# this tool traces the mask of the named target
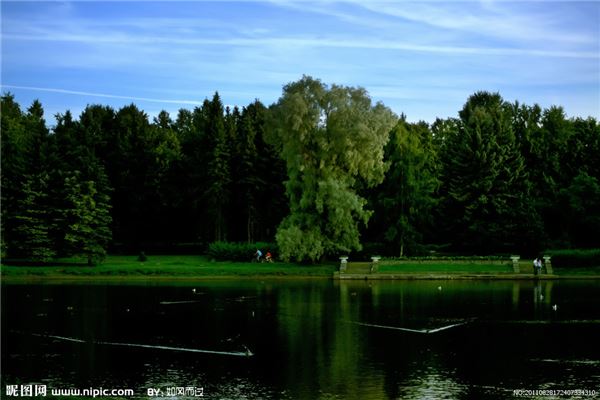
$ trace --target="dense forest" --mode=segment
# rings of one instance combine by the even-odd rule
[[[531,254],[547,248],[596,247],[600,246],[600,126],[594,118],[568,118],[561,107],[544,108],[505,101],[498,93],[478,92],[469,97],[455,118],[439,119],[432,124],[407,122],[405,115],[397,116],[381,103],[373,104],[364,89],[324,84],[307,76],[285,86],[278,102],[268,107],[256,101],[240,109],[225,107],[218,93],[193,110],[180,109],[175,117],[162,110],[153,120],[133,103],[118,110],[102,105],[88,105],[78,118],[67,111],[55,116],[56,125],[49,129],[40,103],[35,101],[24,111],[9,92],[2,96],[1,113],[2,257],[47,261],[64,255],[86,257],[91,264],[101,260],[107,252],[169,252],[202,251],[213,241],[277,241],[282,259],[311,260],[361,249],[386,255],[415,255],[435,251],[471,254],[514,253]]]

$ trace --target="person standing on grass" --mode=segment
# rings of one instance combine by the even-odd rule
[[[541,268],[542,266],[541,261],[538,256],[533,262],[534,271],[534,275],[542,274],[541,273]]]

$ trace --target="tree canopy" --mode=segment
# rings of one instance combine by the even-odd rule
[[[1,98],[1,256],[46,261],[55,257],[76,256],[96,264],[108,252],[203,252],[211,242],[222,240],[242,242],[278,242],[271,250],[277,259],[312,260],[350,253],[351,257],[374,254],[401,256],[440,251],[474,254],[511,253],[531,255],[548,248],[600,246],[600,125],[595,118],[568,117],[559,105],[548,108],[505,101],[499,93],[477,92],[470,96],[455,117],[426,122],[408,122],[406,116],[397,117],[381,103],[374,103],[363,88],[329,85],[307,76],[286,85],[277,103],[267,107],[257,100],[243,107],[227,108],[217,92],[193,110],[180,109],[173,117],[163,110],[152,119],[133,103],[117,109],[102,105],[88,105],[78,117],[67,111],[55,115],[56,125],[49,127],[39,100],[23,109],[9,93]]]
[[[371,186],[382,181],[385,169],[383,149],[388,139],[388,133],[395,122],[394,114],[380,103],[374,105],[364,89],[333,85],[329,87],[321,82],[309,77],[304,77],[298,81],[284,86],[282,98],[271,108],[273,129],[271,139],[286,162],[288,177],[286,191],[290,201],[290,215],[286,217],[278,229],[276,237],[282,259],[317,260],[325,253],[346,252],[361,248],[359,237],[359,223],[367,224],[371,212],[365,209],[366,201],[356,193],[355,187],[359,179]]]

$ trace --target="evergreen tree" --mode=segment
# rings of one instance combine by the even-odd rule
[[[237,118],[237,132],[232,149],[237,156],[231,158],[232,177],[236,196],[232,196],[232,223],[230,223],[230,231],[235,233],[236,240],[244,240],[250,243],[258,241],[272,241],[277,226],[287,213],[287,205],[283,181],[287,178],[284,162],[272,146],[265,142],[266,116],[268,111],[262,103],[255,101],[244,108]]]
[[[572,155],[568,153],[568,145],[572,132],[571,127],[562,108],[558,107],[552,107],[542,111],[540,120],[537,124],[538,140],[532,140],[533,148],[528,167],[534,188],[533,199],[537,206],[538,213],[543,221],[543,226],[540,230],[545,243],[551,247],[562,247],[568,243],[568,221],[566,221],[563,207],[559,198],[560,190],[569,186],[574,175],[570,168]]]
[[[474,252],[516,252],[525,255],[546,247],[597,246],[598,188],[600,177],[600,126],[594,118],[567,118],[561,106],[542,110],[538,105],[508,104],[499,95],[480,91],[469,98],[457,118],[436,121],[433,125],[407,123],[404,118],[390,131],[397,120],[385,106],[372,104],[364,89],[326,85],[309,77],[285,86],[281,98],[269,110],[257,100],[241,110],[224,108],[218,93],[193,110],[180,110],[174,122],[164,110],[150,123],[147,115],[132,104],[116,112],[109,107],[91,104],[76,121],[69,111],[57,115],[53,135],[47,129],[42,105],[36,100],[24,113],[9,93],[1,97],[1,222],[2,256],[47,260],[55,256],[75,254],[94,262],[101,259],[112,237],[116,247],[139,251],[142,246],[179,242],[205,242],[224,239],[253,241],[278,239],[284,259],[308,260],[360,248],[360,230],[376,209],[365,235],[382,242],[396,254],[413,254],[425,243],[451,244],[454,250]],[[372,188],[385,177],[382,186]]]
[[[113,217],[115,221],[113,233],[116,241],[124,244],[127,248],[137,251],[155,238],[157,234],[156,213],[155,203],[157,200],[155,183],[153,175],[156,161],[153,145],[153,133],[146,113],[138,109],[134,104],[118,109],[115,118],[116,145],[112,156],[111,167],[113,174],[111,180],[114,190],[112,197]]]
[[[575,177],[579,175],[583,172],[596,179],[600,179],[600,125],[597,120],[590,118],[585,119],[581,118],[569,119],[571,134],[567,142],[566,155],[564,161],[571,177]]]
[[[67,254],[86,258],[88,265],[92,265],[103,260],[106,254],[106,249],[111,237],[110,223],[111,223],[109,198],[108,194],[97,191],[97,186],[106,186],[105,177],[99,176],[98,182],[82,180],[80,172],[76,172],[72,176],[65,179],[65,195],[70,207],[66,211],[65,241],[67,250]]]
[[[49,158],[48,143],[49,145],[49,131],[46,126],[46,122],[44,118],[44,111],[42,105],[38,100],[34,100],[27,113],[24,120],[26,151],[26,173],[32,175],[41,174],[47,171]]]
[[[65,225],[65,216],[69,205],[66,198],[64,185],[65,177],[73,173],[73,171],[85,166],[86,160],[83,159],[83,155],[88,149],[85,145],[80,145],[77,141],[77,131],[79,128],[78,122],[73,120],[71,113],[68,111],[63,114],[58,114],[55,116],[57,123],[50,138],[49,145],[49,157],[48,170],[49,178],[48,191],[50,208],[49,206],[50,219],[53,223],[52,228],[49,233],[57,256],[67,256],[64,239]]]
[[[235,126],[236,131],[233,135],[229,133],[231,144],[230,149],[232,155],[230,164],[231,178],[231,190],[232,194],[229,214],[230,218],[229,230],[229,238],[234,241],[240,241],[244,240],[249,243],[254,242],[254,237],[256,226],[256,204],[255,193],[257,184],[253,181],[256,176],[256,148],[254,142],[255,133],[245,107],[240,114],[238,109],[234,107],[234,112],[228,115],[227,127],[229,132]]]
[[[54,245],[50,236],[51,226],[50,222],[51,216],[49,209],[47,190],[48,192],[47,182],[48,178],[47,174],[40,174],[32,175],[24,182],[23,189],[23,197],[18,206],[18,213],[15,218],[17,223],[15,230],[15,239],[11,254],[20,257],[35,261],[45,262],[50,260],[55,256]]]
[[[153,214],[155,215],[156,233],[154,239],[166,243],[178,240],[180,226],[178,216],[178,209],[181,204],[182,190],[185,186],[179,184],[180,179],[177,175],[181,173],[182,150],[180,140],[174,128],[174,123],[166,111],[161,111],[154,120],[152,126],[152,149],[154,156],[153,170],[148,173],[152,179],[151,186],[156,200],[153,204]]]
[[[1,166],[0,170],[1,178],[1,221],[0,225],[1,249],[1,255],[4,257],[11,254],[17,241],[15,230],[19,223],[16,218],[18,214],[18,205],[23,199],[23,183],[26,179],[26,138],[24,122],[24,116],[19,106],[14,100],[14,96],[9,93],[2,96],[0,108],[1,128]]]
[[[201,107],[197,107],[192,111],[180,109],[173,127],[181,146],[181,159],[173,163],[171,183],[177,188],[177,195],[174,199],[176,218],[180,233],[185,240],[193,242],[207,242],[207,234],[208,217],[205,203],[207,148],[204,134],[205,116]]]
[[[226,227],[227,227],[226,216],[226,212],[230,203],[230,185],[231,181],[230,168],[230,157],[228,137],[228,133],[225,126],[225,119],[223,105],[217,92],[205,111],[207,115],[206,128],[206,138],[210,151],[207,166],[207,178],[206,197],[208,208],[211,218],[211,224],[214,230],[213,240],[218,241],[226,240],[227,236]]]
[[[559,196],[565,218],[566,231],[568,234],[569,241],[568,245],[575,247],[596,247],[600,246],[600,181],[593,177],[582,171],[575,177],[570,185],[560,191]]]
[[[256,181],[260,185],[257,189],[256,208],[257,216],[256,233],[261,241],[274,241],[276,231],[281,222],[289,213],[289,206],[286,191],[285,182],[288,178],[285,161],[275,146],[266,140],[269,135],[267,122],[269,110],[259,101],[255,101],[247,107],[252,123],[255,134],[255,144],[257,155]]]
[[[445,213],[456,225],[452,228],[456,246],[465,250],[480,252],[509,251],[521,246],[532,247],[531,239],[538,223],[534,209],[529,202],[529,188],[523,160],[516,143],[512,125],[510,108],[499,95],[485,92],[479,92],[471,96],[459,114],[460,120],[457,132],[448,136],[443,148],[444,176],[446,199]]]
[[[79,144],[85,144],[102,163],[111,182],[114,183],[122,170],[122,151],[125,138],[124,134],[125,130],[117,129],[117,123],[115,110],[109,106],[95,105],[88,105],[79,117],[78,126],[78,132],[74,136]]]
[[[386,161],[390,164],[383,183],[377,188],[374,222],[375,227],[380,233],[379,239],[387,243],[387,248],[392,249],[398,255],[414,254],[418,252],[423,240],[423,236],[429,229],[433,221],[431,216],[436,203],[434,195],[439,183],[436,174],[436,154],[433,148],[431,133],[426,123],[409,124],[402,118],[390,134],[390,140],[386,146]]]
[[[69,111],[62,115],[57,115],[57,124],[54,130],[53,141],[54,149],[51,165],[52,182],[51,195],[54,226],[52,234],[57,254],[66,256],[85,256],[90,264],[103,260],[111,236],[110,197],[111,189],[103,165],[96,154],[101,151],[103,138],[102,128],[103,118],[97,118],[96,113],[104,114],[104,108],[91,107],[82,114],[84,124],[73,120]]]
[[[47,261],[55,255],[55,251],[51,236],[51,232],[55,229],[53,216],[50,211],[52,203],[49,193],[49,133],[45,123],[43,107],[39,101],[35,100],[29,108],[27,114],[23,115],[22,122],[22,129],[17,130],[23,135],[17,140],[22,151],[22,167],[17,176],[12,177],[14,184],[16,179],[23,179],[17,184],[22,185],[16,197],[14,208],[10,205],[11,222],[15,224],[10,227],[14,235],[14,240],[11,246],[14,250],[11,254],[38,261]],[[16,162],[21,163],[21,155]]]
[[[232,167],[234,173],[235,191],[237,195],[232,197],[234,204],[233,211],[237,217],[233,220],[241,225],[242,220],[244,223],[243,239],[250,243],[256,242],[256,238],[258,218],[258,209],[260,206],[258,203],[260,192],[264,187],[265,183],[259,173],[258,169],[259,157],[256,146],[256,134],[252,115],[248,108],[244,108],[239,118],[239,122],[237,126],[237,130],[235,151],[236,157],[232,157]]]

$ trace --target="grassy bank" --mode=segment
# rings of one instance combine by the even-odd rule
[[[50,279],[95,278],[126,279],[165,278],[194,279],[251,277],[311,277],[330,278],[337,269],[337,263],[309,265],[279,262],[271,263],[261,263],[214,261],[205,256],[175,255],[150,255],[145,262],[138,261],[137,256],[113,256],[107,257],[104,263],[93,267],[86,266],[82,260],[67,259],[56,261],[49,265],[11,265],[3,262],[1,273],[3,278],[16,280],[33,278]],[[382,262],[379,268],[379,274],[403,274],[412,275],[427,274],[450,275],[507,275],[513,272],[511,264],[496,262],[412,262],[408,261],[396,262],[390,260]],[[600,267],[589,267],[585,268],[554,268],[554,274],[561,276],[600,276]],[[528,273],[523,268],[522,273]]]
[[[600,267],[596,266],[597,267],[585,267],[563,268],[559,267],[554,269],[554,274],[561,276],[589,276],[593,275],[596,276],[600,276]]]
[[[215,262],[203,256],[149,256],[145,262],[138,261],[136,256],[108,256],[102,264],[93,267],[83,266],[77,263],[77,260],[67,260],[55,263],[51,266],[28,266],[2,265],[1,273],[3,277],[25,277],[29,276],[46,277],[113,277],[124,276],[155,277],[159,276],[170,277],[190,277],[261,276],[331,276],[335,269],[335,265],[301,265],[290,263],[277,262],[273,263]]]
[[[454,273],[459,274],[463,273],[468,274],[492,274],[513,273],[512,266],[507,264],[493,263],[446,263],[440,262],[438,263],[412,263],[384,264],[379,267],[379,273],[408,273],[412,274],[425,273]]]

